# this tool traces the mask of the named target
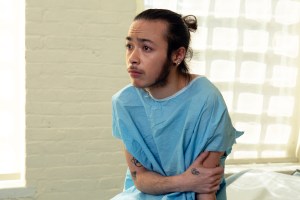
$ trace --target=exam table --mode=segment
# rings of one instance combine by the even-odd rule
[[[280,173],[263,171],[261,170],[247,170],[230,176],[226,179],[227,183],[227,187],[226,191],[228,200],[300,200],[300,176],[294,176]]]

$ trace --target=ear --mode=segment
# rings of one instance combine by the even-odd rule
[[[183,47],[181,47],[179,48],[172,53],[172,60],[174,64],[174,65],[178,66],[184,59],[186,54],[186,49]]]

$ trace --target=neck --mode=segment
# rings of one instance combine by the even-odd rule
[[[162,99],[171,96],[183,88],[188,85],[189,81],[190,81],[189,78],[181,74],[176,73],[176,71],[171,71],[168,77],[166,85],[162,86],[146,88],[145,90],[150,93],[150,95],[157,99]]]

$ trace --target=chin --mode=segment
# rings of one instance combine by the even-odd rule
[[[131,80],[131,83],[134,87],[139,88],[144,88],[146,87],[142,84],[136,81]]]

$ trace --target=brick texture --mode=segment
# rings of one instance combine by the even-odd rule
[[[122,186],[126,167],[121,143],[111,136],[111,97],[115,92],[128,83],[124,59],[125,52],[124,43],[128,28],[136,12],[136,0],[26,0],[26,139],[26,180],[28,186],[35,189],[35,195],[31,197],[17,198],[19,200],[102,200],[109,199],[122,190]]]

